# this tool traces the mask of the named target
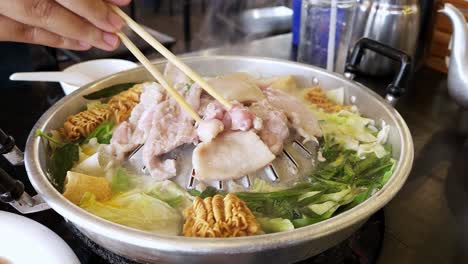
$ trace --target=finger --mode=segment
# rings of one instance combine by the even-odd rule
[[[41,28],[59,35],[72,39],[80,40],[93,46],[106,50],[112,50],[118,47],[119,41],[118,37],[114,34],[102,31],[83,18],[73,13],[52,0],[25,0],[21,1],[0,1],[0,13],[17,21],[25,24]],[[10,16],[15,13],[15,17]]]
[[[129,4],[132,1],[130,0],[107,0],[108,3],[109,1],[109,3],[121,6],[125,6]]]
[[[93,24],[99,28],[105,31],[113,32],[121,29],[125,22],[116,14],[110,9],[109,4],[100,0],[55,0],[64,7],[73,12],[86,19]]]
[[[52,47],[68,49],[75,50],[87,50],[91,48],[89,44],[75,40],[63,37],[40,28],[29,26],[0,15],[0,28],[3,28],[0,32],[0,41],[10,41],[27,43],[38,44]]]

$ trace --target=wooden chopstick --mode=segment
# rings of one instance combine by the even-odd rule
[[[126,22],[129,27],[148,43],[162,55],[188,76],[194,81],[209,94],[212,96],[228,109],[232,108],[232,104],[228,101],[221,95],[214,90],[204,79],[178,58],[173,53],[163,46],[160,42],[155,39],[147,32],[137,23],[118,7],[114,5],[111,5],[112,9]]]
[[[176,101],[195,121],[199,122],[201,119],[199,116],[182,96],[167,82],[163,76],[151,63],[144,55],[133,43],[124,33],[120,32],[116,32],[122,42],[137,59],[166,90]]]

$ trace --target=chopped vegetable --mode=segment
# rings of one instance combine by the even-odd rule
[[[331,90],[329,90],[325,92],[327,98],[333,102],[333,103],[341,105],[344,105],[344,88],[342,87],[337,89]]]
[[[318,163],[317,167],[312,176],[313,178],[325,180],[330,180],[355,186],[362,187],[367,187],[372,186],[375,188],[380,188],[384,185],[392,171],[395,162],[390,156],[391,151],[390,147],[384,148],[385,156],[379,157],[374,153],[367,154],[363,157],[359,156],[357,152],[344,149],[343,147],[333,141],[333,139],[326,139],[326,141],[322,148],[322,154],[325,159],[325,161]]]
[[[131,181],[130,177],[127,172],[124,168],[118,168],[115,172],[112,178],[112,190],[115,192],[120,192],[127,191],[131,186]]]
[[[264,180],[257,178],[255,178],[255,179],[250,190],[252,192],[268,192],[277,191],[281,190],[286,189],[285,187],[275,186],[269,183]]]
[[[122,83],[124,84],[119,84],[108,87],[103,89],[83,96],[85,99],[92,100],[107,98],[117,94],[123,91],[127,90],[135,85],[137,83]]]
[[[387,148],[385,157],[379,158],[373,153],[369,154],[364,158],[358,157],[357,153],[346,149],[331,139],[327,139],[321,150],[326,161],[318,163],[317,168],[311,176],[309,183],[301,183],[289,189],[277,191],[256,193],[252,192],[245,192],[237,194],[247,205],[258,218],[265,232],[279,232],[272,223],[275,223],[274,219],[286,219],[296,227],[299,227],[319,222],[332,217],[340,208],[349,209],[364,201],[374,192],[383,186],[392,173],[395,162],[390,156]]]
[[[173,182],[168,180],[158,182],[153,185],[148,189],[147,194],[150,195],[167,203],[172,207],[177,209],[181,211],[190,206],[191,206],[193,197],[186,191]]]
[[[137,190],[117,195],[110,200],[103,202],[97,201],[95,195],[88,192],[84,194],[80,203],[80,207],[95,215],[116,223],[139,229],[161,234],[174,235],[179,235],[181,228],[183,219],[181,213],[165,202],[158,199],[141,191]]]
[[[90,142],[88,141],[92,138],[97,138],[98,143],[103,144],[110,144],[110,141],[112,137],[112,132],[115,125],[113,122],[109,121],[105,121],[98,126],[89,134],[85,140],[85,142]]]
[[[386,154],[382,146],[387,140],[389,129],[388,125],[383,124],[381,130],[376,129],[374,125],[375,122],[371,119],[365,118],[356,113],[344,110],[336,113],[327,113],[320,109],[313,107],[310,108],[320,121],[320,126],[325,137],[334,138],[335,142],[348,150],[358,151],[358,155],[361,156],[372,152],[381,157]]]
[[[292,223],[289,219],[276,218],[272,218],[261,217],[256,219],[259,223],[262,229],[265,233],[271,233],[287,231],[292,230],[294,229],[294,225]]]
[[[35,133],[37,135],[35,136],[41,137],[49,141],[49,143],[52,143],[56,145],[57,146],[63,146],[63,143],[59,142],[59,140],[51,136],[50,136],[43,132],[39,129],[37,129]]]
[[[217,194],[218,194],[218,190],[215,188],[211,186],[208,186],[205,190],[201,192],[195,189],[192,189],[188,191],[192,196],[197,196],[201,198],[202,199],[209,197],[211,197]]]
[[[191,79],[189,82],[184,85],[184,91],[187,91],[185,92],[189,91],[194,83],[193,79],[192,81]]]

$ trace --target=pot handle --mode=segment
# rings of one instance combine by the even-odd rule
[[[402,51],[368,38],[361,38],[356,44],[345,68],[345,76],[351,79],[359,72],[358,67],[366,50],[370,50],[395,61],[399,62],[400,66],[398,71],[393,80],[386,88],[386,94],[385,98],[391,105],[395,105],[399,97],[406,92],[405,86],[411,71],[411,57]]]
[[[8,135],[1,129],[0,130],[0,154],[4,156],[11,164],[15,166],[24,164],[24,155],[22,151],[15,145],[15,141],[13,137]]]
[[[20,212],[24,214],[32,213],[45,210],[50,208],[42,199],[39,195],[32,197],[24,191],[24,186],[22,182],[13,178],[6,172],[0,168],[0,202],[8,203]],[[0,152],[11,164],[16,165],[23,164],[23,154],[15,145],[13,137],[7,135],[4,131],[0,129]]]
[[[18,180],[13,179],[9,174],[2,169],[0,167],[0,201],[6,203],[10,203],[12,202],[20,199],[24,192],[24,186],[22,182]]]

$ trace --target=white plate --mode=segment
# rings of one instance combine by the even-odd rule
[[[79,72],[84,74],[94,80],[97,80],[112,74],[127,70],[139,66],[135,63],[127,60],[115,59],[100,59],[96,60],[91,60],[75,64],[63,70],[66,72]],[[80,87],[69,84],[65,82],[60,82],[65,94],[67,95]]]
[[[36,263],[59,264],[81,264],[77,257],[68,245],[55,233],[46,227],[34,221],[22,216],[11,213],[0,211],[0,264],[3,261],[9,264],[27,264]]]

